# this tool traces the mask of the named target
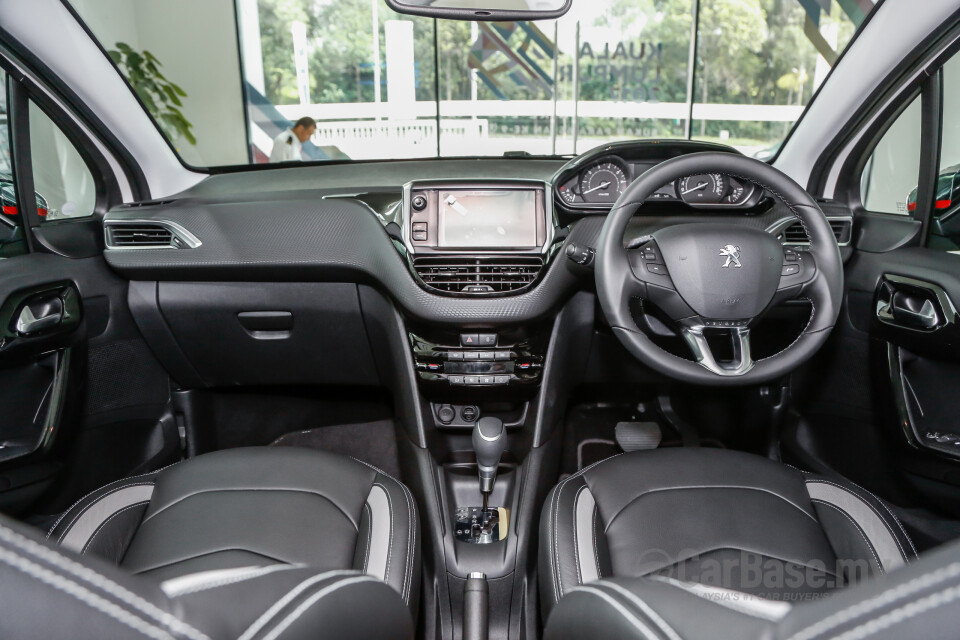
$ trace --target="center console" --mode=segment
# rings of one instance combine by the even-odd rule
[[[404,471],[425,510],[424,523],[426,636],[460,638],[463,622],[473,619],[469,595],[479,583],[489,596],[488,629],[490,637],[535,637],[537,628],[536,533],[542,501],[558,475],[563,398],[583,368],[593,329],[594,297],[577,293],[555,314],[546,314],[524,324],[472,319],[470,309],[479,300],[517,297],[537,287],[553,259],[568,261],[558,254],[550,191],[538,180],[412,182],[405,186],[396,240],[404,246],[408,266],[423,290],[461,300],[450,306],[452,317],[426,322],[407,315],[398,322],[382,352],[390,367],[404,367],[397,387],[399,422],[409,426],[408,456],[401,455],[401,464],[416,464]],[[364,308],[377,302],[363,299]]]

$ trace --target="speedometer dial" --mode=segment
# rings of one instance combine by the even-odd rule
[[[587,169],[582,173],[580,181],[580,195],[586,203],[614,203],[627,186],[627,179],[623,169],[617,164],[611,161],[603,161]]]
[[[720,202],[726,194],[726,184],[723,176],[718,173],[692,175],[681,180],[678,188],[680,199],[690,204],[715,204]]]

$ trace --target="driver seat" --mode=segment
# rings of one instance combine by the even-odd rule
[[[563,596],[597,580],[638,579],[662,587],[665,582],[682,591],[723,594],[724,598],[778,606],[786,602],[820,598],[830,592],[883,575],[917,558],[917,552],[905,530],[890,510],[874,496],[850,483],[809,474],[765,458],[736,451],[677,448],[620,454],[589,467],[559,483],[547,497],[540,524],[539,571],[544,621]]]

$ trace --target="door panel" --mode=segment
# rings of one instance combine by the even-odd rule
[[[960,389],[960,330],[954,300],[960,300],[960,256],[927,248],[912,247],[883,253],[859,253],[847,271],[848,300],[872,337],[875,396],[882,400],[880,418],[894,464],[907,488],[927,508],[960,518],[960,413],[955,400]]]
[[[9,513],[56,513],[86,492],[122,476],[169,463],[179,457],[179,435],[169,409],[169,380],[138,332],[126,304],[127,283],[110,271],[101,257],[78,259],[35,253],[0,261],[0,395],[0,510]],[[30,337],[17,335],[16,324],[25,300],[38,300],[36,311],[49,306],[51,292],[72,291],[64,307],[71,317]]]

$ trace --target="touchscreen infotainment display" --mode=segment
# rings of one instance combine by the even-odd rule
[[[439,229],[438,246],[443,247],[474,248],[524,248],[537,246],[537,190],[439,190],[438,194],[439,206]]]

